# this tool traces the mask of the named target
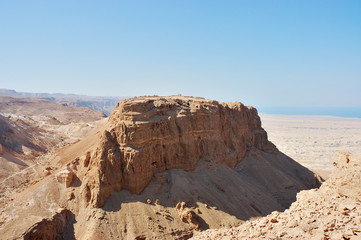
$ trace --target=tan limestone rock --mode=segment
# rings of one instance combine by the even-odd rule
[[[361,239],[361,156],[356,156],[346,152],[338,152],[332,160],[337,167],[332,173],[329,179],[324,182],[319,189],[306,190],[302,191],[297,194],[297,201],[292,204],[290,208],[283,212],[279,213],[273,213],[263,218],[247,222],[237,228],[213,230],[209,230],[200,234],[196,235],[194,239],[231,239],[230,236],[241,239],[249,231],[253,232],[246,239],[259,239],[258,233],[267,227],[268,231],[264,237],[267,239],[276,239],[275,235],[283,239]],[[281,233],[288,233],[282,236]]]
[[[91,157],[91,153],[89,152],[88,151],[84,160],[84,165],[83,163],[84,167],[87,167],[89,163]]]
[[[276,147],[267,139],[267,133],[262,129],[260,119],[255,108],[247,107],[240,103],[225,103],[199,98],[175,96],[169,97],[143,97],[124,100],[117,105],[109,119],[109,126],[104,134],[89,166],[87,187],[91,190],[91,202],[93,206],[100,207],[112,192],[126,189],[134,193],[140,193],[147,185],[154,174],[168,169],[179,168],[189,171],[194,170],[198,160],[202,159],[216,163],[222,163],[232,167],[242,160],[248,148],[253,147],[265,151],[277,151]]]
[[[44,219],[36,223],[32,226],[21,236],[23,240],[40,239],[62,239],[62,234],[66,225],[67,215],[68,211],[65,209],[63,209],[59,212],[55,213],[52,217]]]
[[[64,185],[68,188],[71,184],[73,180],[75,173],[68,167],[67,167],[56,174],[56,178],[59,183],[66,184]]]
[[[177,209],[180,218],[183,222],[188,223],[194,225],[194,229],[198,230],[200,225],[199,221],[198,220],[198,216],[195,211],[191,208],[189,208],[187,207],[185,202],[179,202],[176,206],[176,211]]]

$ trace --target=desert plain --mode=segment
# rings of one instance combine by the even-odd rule
[[[275,144],[279,150],[311,170],[315,171],[326,179],[330,173],[335,167],[331,160],[335,153],[341,150],[350,152],[356,155],[361,155],[361,118],[349,118],[330,116],[312,115],[288,115],[268,114],[260,113],[263,128],[267,131],[269,140]]]

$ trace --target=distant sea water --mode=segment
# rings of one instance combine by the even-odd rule
[[[257,109],[259,113],[277,114],[290,115],[319,115],[332,116],[352,118],[361,118],[361,107],[258,107]]]

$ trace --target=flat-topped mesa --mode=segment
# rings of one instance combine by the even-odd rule
[[[202,160],[225,164],[233,168],[245,155],[248,147],[255,147],[263,151],[277,151],[276,147],[267,139],[267,133],[262,129],[260,119],[255,108],[245,106],[239,102],[231,103],[218,102],[201,98],[176,96],[168,97],[142,97],[124,100],[119,103],[112,113],[108,122],[109,126],[102,136],[101,142],[90,161],[85,192],[87,199],[93,206],[98,207],[102,206],[107,198],[115,191],[126,189],[134,193],[140,193],[148,184],[155,173],[174,168],[179,168],[188,171],[194,170],[198,160]]]

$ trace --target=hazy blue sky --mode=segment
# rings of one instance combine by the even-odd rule
[[[177,94],[199,96],[219,100],[243,102],[248,105],[263,106],[361,106],[361,1],[306,0],[262,1],[253,0],[219,1],[203,0],[133,1],[33,1],[1,0],[0,5],[0,88],[10,88],[18,91],[74,93],[92,95],[162,95]]]

